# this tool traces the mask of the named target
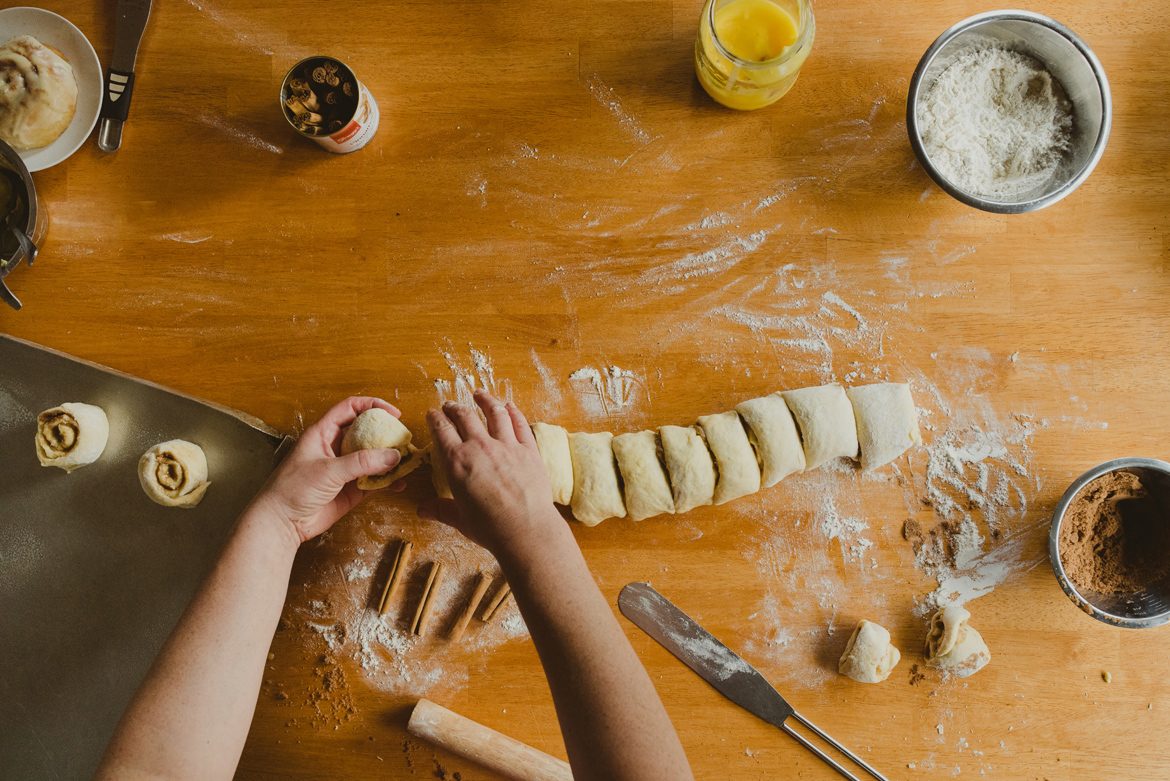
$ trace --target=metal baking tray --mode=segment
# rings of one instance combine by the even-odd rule
[[[0,664],[0,779],[90,779],[119,717],[211,564],[235,519],[268,476],[292,441],[254,418],[28,342],[0,334]],[[36,414],[69,400],[95,404],[105,409],[111,426],[108,444],[100,460],[71,474],[39,465],[34,448]],[[207,454],[211,485],[201,504],[193,510],[161,507],[147,498],[137,480],[137,460],[153,444],[176,438],[197,442]]]

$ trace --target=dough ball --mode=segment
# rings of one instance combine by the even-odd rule
[[[675,512],[672,492],[662,459],[662,449],[656,432],[651,430],[624,434],[614,437],[612,445],[624,486],[625,505],[630,518],[636,522],[656,515]]]
[[[38,414],[35,442],[38,459],[43,466],[55,466],[69,472],[92,463],[100,457],[107,443],[109,431],[108,418],[100,407],[82,403],[66,403]]]
[[[608,432],[595,433],[574,433],[568,435],[574,480],[574,486],[570,504],[574,518],[588,526],[593,526],[610,517],[626,517],[626,511],[621,492],[617,467],[612,446],[613,434]]]
[[[668,425],[658,429],[674,501],[675,513],[682,513],[699,506],[712,504],[716,482],[715,466],[711,455],[697,426],[681,427]]]
[[[858,624],[850,638],[843,654],[839,661],[839,672],[857,681],[865,683],[877,683],[886,679],[900,660],[900,652],[892,645],[889,632],[883,627],[875,623],[863,619]]]
[[[978,671],[990,661],[991,657],[989,650],[979,633],[967,623],[971,614],[962,607],[949,606],[937,611],[932,618],[926,646],[926,665],[946,671],[958,677],[967,677]]]
[[[798,426],[801,435],[806,464],[805,469],[810,470],[830,460],[842,457],[857,458],[859,448],[853,408],[845,391],[840,385],[834,384],[783,392],[782,395]]]
[[[766,487],[773,486],[788,475],[805,471],[805,457],[794,419],[781,394],[772,394],[767,396],[742,402],[736,408],[743,422],[749,441],[755,451],[761,469],[761,486]]]
[[[198,445],[182,440],[172,440],[154,446],[144,453],[140,459],[138,469],[140,482],[144,491],[151,500],[163,506],[193,508],[200,503],[208,487],[208,468],[204,452]]]
[[[75,114],[78,90],[72,66],[56,52],[28,34],[11,39],[0,48],[0,138],[17,150],[29,150],[47,146],[63,134]]]
[[[912,446],[922,443],[916,412],[909,385],[896,383],[880,383],[851,388],[846,392],[854,411],[863,469],[869,470],[878,468],[896,459]]]
[[[391,471],[380,475],[358,478],[357,486],[364,490],[383,489],[420,466],[424,459],[417,448],[411,444],[412,434],[397,418],[382,408],[372,408],[358,415],[344,435],[341,449],[343,455],[367,449],[396,449],[401,457],[399,464]]]
[[[568,434],[563,427],[537,422],[532,424],[531,428],[548,475],[554,503],[568,506],[572,499],[574,480],[573,466],[570,453]]]
[[[761,477],[759,465],[742,423],[737,412],[729,411],[724,413],[699,417],[698,422],[704,433],[706,441],[717,466],[717,480],[713,495],[713,503],[717,505],[760,491]]]

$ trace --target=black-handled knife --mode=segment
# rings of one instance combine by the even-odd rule
[[[111,65],[106,74],[98,135],[98,147],[107,153],[120,149],[123,124],[128,117],[134,82],[134,69],[140,41],[148,20],[151,8],[151,0],[119,0],[116,11],[115,44]]]
[[[619,595],[618,604],[623,615],[644,631],[725,696],[743,708],[786,732],[844,777],[853,781],[859,781],[856,776],[794,729],[787,721],[792,717],[821,739],[847,757],[878,781],[888,781],[879,772],[795,711],[791,706],[758,671],[646,583],[636,582],[627,585]]]

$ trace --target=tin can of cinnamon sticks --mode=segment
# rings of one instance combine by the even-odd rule
[[[375,136],[379,122],[379,107],[366,86],[358,80],[351,69],[339,60],[326,56],[314,56],[301,61],[292,67],[283,80],[280,93],[282,112],[287,120],[299,134],[311,139],[331,153],[348,154],[363,148]]]

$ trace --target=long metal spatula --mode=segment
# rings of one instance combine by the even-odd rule
[[[856,776],[791,727],[786,720],[793,718],[879,781],[889,781],[875,769],[795,711],[758,671],[646,583],[637,582],[627,585],[621,592],[618,603],[623,614],[729,699],[764,720],[785,731],[843,776],[854,781],[860,781]]]

